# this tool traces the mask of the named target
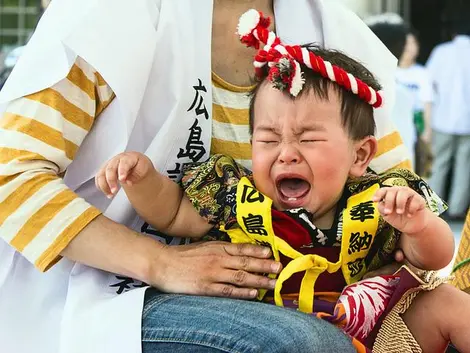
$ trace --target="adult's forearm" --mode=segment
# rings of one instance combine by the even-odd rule
[[[151,271],[160,254],[164,251],[165,245],[149,237],[133,231],[126,227],[113,221],[102,215],[100,215],[87,225],[70,243],[62,252],[61,255],[71,260],[96,268],[110,272],[126,276],[146,282],[151,282]]]

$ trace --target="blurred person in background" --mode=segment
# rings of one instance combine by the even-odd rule
[[[369,17],[365,21],[369,27],[397,59],[402,58],[407,42],[407,29],[401,17],[394,13],[387,13]],[[416,135],[413,121],[414,109],[414,102],[413,97],[410,93],[406,85],[397,79],[396,82],[396,99],[392,111],[392,119],[401,135],[412,161],[415,162],[415,155]],[[416,169],[415,165],[412,166]]]
[[[434,159],[430,184],[439,195],[445,195],[449,173],[452,169],[450,189],[448,198],[449,206],[447,217],[451,220],[463,220],[468,208],[470,197],[470,106],[469,102],[470,94],[470,21],[466,19],[454,21],[454,36],[453,40],[439,45],[434,48],[427,63],[427,68],[434,86],[436,95],[432,118],[432,147]]]
[[[416,62],[419,53],[420,47],[417,35],[413,30],[409,29],[406,38],[406,43],[403,51],[399,59],[399,66],[397,69],[396,76],[398,83],[407,88],[411,93],[413,100],[413,105],[414,123],[416,131],[415,156],[415,167],[416,173],[422,176],[428,176],[430,171],[430,155],[429,144],[431,140],[431,115],[433,96],[433,90],[429,75],[425,67]]]

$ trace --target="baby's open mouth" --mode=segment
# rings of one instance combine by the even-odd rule
[[[276,185],[278,193],[280,200],[285,208],[297,208],[302,206],[305,198],[308,194],[311,188],[310,183],[303,179],[295,177],[285,177],[278,180]]]

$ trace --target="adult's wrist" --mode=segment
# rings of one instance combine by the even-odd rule
[[[72,241],[62,252],[61,255],[73,261],[79,262],[88,266],[140,280],[147,283],[151,282],[152,276],[154,272],[152,269],[157,268],[159,259],[165,245],[150,237],[134,231],[121,224],[114,222],[106,217],[101,215],[87,225]]]
[[[168,245],[166,245],[148,236],[140,235],[142,238],[142,251],[139,251],[135,264],[134,270],[136,271],[136,278],[156,288],[160,288],[162,283],[165,281],[167,271],[170,266],[169,261],[170,256],[168,254],[170,250]]]

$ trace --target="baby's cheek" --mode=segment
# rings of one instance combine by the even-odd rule
[[[339,161],[333,158],[330,158],[326,157],[329,155],[325,155],[327,156],[325,157],[318,161],[317,168],[316,167],[317,170],[313,172],[318,176],[320,176],[324,179],[328,179],[335,178],[341,171],[343,169],[342,166],[343,161],[341,160]]]
[[[270,170],[269,166],[265,161],[261,160],[257,160],[253,159],[252,168],[254,182],[257,189],[263,193],[268,195],[268,196],[272,197],[272,193],[273,193],[271,184],[272,184],[270,176]]]
[[[321,169],[322,176],[323,175],[327,177],[332,177],[339,172],[339,164],[333,163],[325,159],[323,167]]]
[[[267,168],[265,160],[259,156],[258,156],[254,153],[253,152],[252,161],[252,171],[254,175],[255,176],[259,178],[266,174],[266,168]]]
[[[252,170],[254,171],[255,168],[260,171],[266,166],[266,161],[269,157],[265,151],[257,146],[258,145],[253,145],[252,148]]]
[[[342,189],[347,179],[348,175],[349,168],[347,166],[348,161],[342,156],[338,156],[333,154],[329,154],[325,153],[320,160],[319,159],[315,170],[313,172],[317,183],[321,182],[324,185],[329,187],[331,192],[338,188]]]

